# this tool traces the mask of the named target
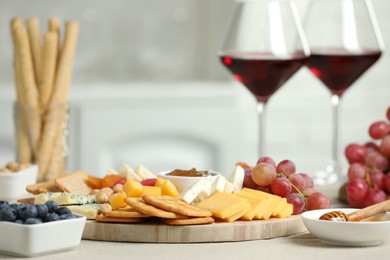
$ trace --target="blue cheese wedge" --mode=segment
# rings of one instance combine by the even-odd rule
[[[86,216],[87,220],[88,219],[94,220],[97,215],[99,210],[99,204],[95,204],[97,203],[93,204],[77,205],[73,205],[65,206],[72,211],[72,213],[80,214]]]
[[[78,205],[96,203],[96,196],[94,195],[82,195],[73,193],[63,192],[56,192],[52,193],[43,193],[35,196],[34,199],[34,204],[43,204],[50,200],[57,202],[58,205]]]

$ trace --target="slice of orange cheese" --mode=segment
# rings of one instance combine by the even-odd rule
[[[141,197],[143,188],[142,184],[138,181],[130,179],[127,179],[124,185],[123,184],[123,189],[127,196],[130,197]]]
[[[247,207],[248,203],[246,199],[223,192],[217,192],[206,199],[195,205],[200,208],[205,209],[210,211],[214,217],[225,219],[230,217],[245,209]]]
[[[161,195],[166,195],[171,196],[177,198],[178,198],[180,194],[175,185],[169,180],[165,180],[165,182],[160,186],[161,188]]]
[[[231,216],[223,219],[221,218],[216,218],[215,216],[215,219],[223,222],[232,222],[238,219],[241,219],[247,212],[251,210],[251,204],[248,202],[247,201],[245,208],[244,208],[240,211],[235,214],[234,214]]]
[[[263,198],[256,196],[252,196],[251,194],[247,194],[244,192],[240,192],[236,193],[233,193],[234,196],[237,196],[246,199],[249,203],[251,207],[252,208],[239,218],[243,220],[250,220],[254,219],[257,214],[264,208],[265,208],[267,203],[265,198]]]
[[[126,202],[124,201],[127,196],[125,192],[120,192],[122,193],[117,193],[110,196],[109,198],[109,202],[113,210],[127,206]]]

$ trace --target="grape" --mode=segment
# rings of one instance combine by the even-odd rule
[[[271,188],[268,184],[268,186],[258,186],[254,189],[265,192],[272,194]]]
[[[348,196],[347,197],[347,201],[348,205],[354,208],[360,208],[364,207],[364,201],[362,200],[356,200]]]
[[[384,180],[384,189],[388,192],[390,192],[390,173],[387,173],[387,175],[385,175]]]
[[[331,204],[329,199],[327,196],[320,192],[315,192],[313,193],[307,197],[307,201],[309,210],[322,209],[329,208]]]
[[[292,192],[298,192],[306,188],[306,182],[304,178],[300,175],[296,173],[292,173],[288,178],[288,179],[295,187],[292,188]]]
[[[387,198],[386,194],[383,190],[377,189],[373,189],[369,191],[364,201],[364,206],[367,206],[365,207],[372,205],[386,200]]]
[[[360,179],[364,179],[366,174],[366,167],[364,164],[360,163],[351,163],[348,169],[348,174],[349,180]]]
[[[253,167],[251,175],[254,182],[258,185],[262,186],[266,186],[270,184],[275,180],[276,176],[276,169],[271,164],[265,163],[260,163]]]
[[[390,126],[387,122],[383,121],[378,121],[373,123],[372,123],[370,127],[369,128],[369,135],[374,139],[380,139],[384,137],[388,134],[390,130]]]
[[[314,184],[312,179],[308,174],[304,173],[299,173],[299,175],[303,177],[305,181],[305,186],[306,188],[310,188],[313,187]]]
[[[384,190],[384,178],[385,176],[383,172],[377,169],[373,169],[370,173],[370,179],[371,187],[377,188],[382,190],[383,188]]]
[[[386,157],[390,159],[390,135],[388,135],[384,137],[381,142],[379,148],[380,152]]]
[[[270,157],[266,156],[262,156],[264,157],[259,158],[257,162],[257,164],[262,162],[270,164],[276,168],[276,164],[274,160]]]
[[[254,189],[258,186],[253,180],[251,175],[252,171],[251,169],[245,169],[245,174],[243,183],[243,187]]]
[[[349,198],[355,201],[363,200],[365,197],[368,191],[368,185],[366,181],[361,179],[353,179],[355,180],[350,180],[347,185],[346,190],[348,198]]]
[[[390,106],[387,110],[387,111],[386,115],[388,120],[390,120]]]
[[[314,193],[318,191],[313,187],[308,187],[303,190],[301,192],[307,196],[309,196]]]
[[[303,196],[297,193],[290,193],[286,198],[288,203],[292,204],[293,206],[293,215],[296,215],[302,213],[303,210],[305,205],[305,200]]]
[[[368,154],[365,161],[365,164],[370,167],[376,168],[383,171],[383,170],[387,169],[387,168],[389,164],[388,160],[385,156],[378,152],[373,152],[369,154]]]
[[[364,163],[365,161],[365,159],[368,153],[368,149],[364,146],[357,144],[353,143],[348,145],[345,150],[345,155],[347,159],[350,164],[356,162]]]
[[[296,167],[294,163],[290,160],[283,160],[277,165],[276,169],[277,173],[281,173],[287,176],[293,173],[295,173],[296,169]]]
[[[369,154],[370,153],[374,151],[379,151],[379,148],[377,144],[373,142],[368,142],[364,145],[367,149]]]
[[[271,184],[271,190],[274,195],[279,195],[277,196],[285,197],[292,192],[292,187],[290,181],[285,177],[277,177]]]

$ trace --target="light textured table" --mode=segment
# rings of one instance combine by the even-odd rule
[[[58,260],[65,259],[91,259],[95,260],[102,259],[106,260],[111,259],[140,259],[144,260],[155,259],[184,260],[199,259],[221,259],[225,260],[230,259],[234,260],[239,259],[245,260],[258,259],[308,259],[312,260],[325,259],[371,259],[388,259],[390,252],[390,233],[387,240],[379,246],[369,247],[340,247],[325,245],[309,233],[302,233],[292,236],[267,240],[260,240],[229,243],[206,243],[184,244],[160,244],[138,243],[123,243],[92,241],[82,240],[81,245],[75,250],[56,254],[32,258],[29,259],[54,259]],[[340,206],[336,199],[337,187],[333,186],[317,187],[331,196],[334,206]],[[4,256],[0,255],[0,259],[13,259],[12,257]]]

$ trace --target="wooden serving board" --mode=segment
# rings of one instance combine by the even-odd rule
[[[101,223],[93,221],[87,221],[82,238],[90,240],[110,241],[121,242],[136,242],[159,243],[189,243],[212,242],[220,242],[258,240],[287,236],[307,231],[302,221],[300,216],[290,216],[292,217],[282,219],[274,218],[269,220],[247,221],[237,221],[230,223],[217,223],[202,225],[172,226],[164,224],[148,222],[148,223],[127,224],[121,223]]]

